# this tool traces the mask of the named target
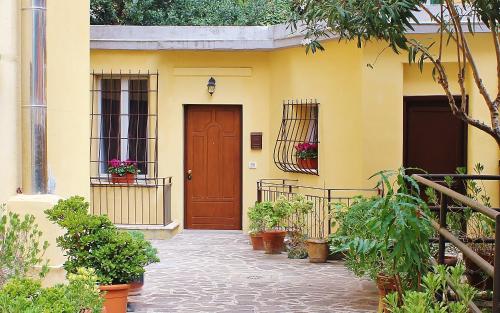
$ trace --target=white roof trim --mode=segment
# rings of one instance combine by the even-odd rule
[[[272,50],[282,48],[299,46],[304,36],[299,33],[292,33],[286,24],[269,26],[148,26],[92,25],[90,29],[90,49],[113,50],[222,50],[226,51],[237,50]],[[417,17],[421,23],[414,25],[414,30],[408,33],[423,34],[429,34],[438,32],[438,26],[429,19],[425,12],[418,12]],[[475,31],[480,32],[489,31],[483,24],[475,25]],[[430,11],[439,10],[439,6],[429,6]]]

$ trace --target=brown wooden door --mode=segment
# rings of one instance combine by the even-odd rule
[[[224,106],[190,105],[185,107],[185,125],[186,129],[185,140],[185,227],[192,229],[241,229],[241,199],[242,181],[241,110],[241,106]]]
[[[450,108],[446,97],[435,96],[437,97],[405,97],[404,128],[404,166],[421,168],[432,174],[450,174],[455,173],[457,167],[466,167],[466,126],[463,122],[453,115]],[[460,97],[455,100],[460,104]]]

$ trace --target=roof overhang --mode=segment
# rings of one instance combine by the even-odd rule
[[[221,50],[225,51],[242,50],[271,50],[299,46],[304,37],[302,32],[292,32],[286,24],[269,26],[148,26],[92,25],[90,29],[90,49],[105,50]],[[426,12],[418,12],[416,15],[420,23],[413,24],[414,30],[409,30],[408,33],[419,34],[430,34],[438,32],[438,25],[432,22]],[[484,32],[489,31],[483,24],[477,24],[474,30],[478,32]],[[430,11],[439,10],[439,6],[429,6]],[[332,40],[337,38],[328,38],[324,40]]]

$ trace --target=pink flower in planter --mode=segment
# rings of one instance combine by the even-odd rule
[[[121,161],[117,159],[112,159],[114,160],[109,161],[109,165],[110,167],[114,167],[115,168],[120,166],[121,165]]]

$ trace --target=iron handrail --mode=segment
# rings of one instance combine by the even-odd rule
[[[500,176],[494,175],[472,175],[460,174],[444,175],[440,174],[428,175],[423,175],[415,174],[411,176],[419,183],[425,186],[432,188],[441,193],[441,200],[439,214],[439,223],[432,220],[431,225],[439,232],[439,242],[438,263],[443,265],[445,254],[445,241],[450,242],[462,252],[464,256],[469,259],[483,270],[489,276],[493,278],[493,302],[492,313],[500,313],[500,270],[496,271],[495,269],[500,269],[500,246],[496,245],[496,241],[500,240],[500,213],[476,201],[449,188],[430,180],[431,178],[440,179],[448,176],[456,179],[469,180],[500,180]],[[447,230],[447,221],[446,217],[449,210],[448,200],[451,199],[462,204],[475,211],[487,216],[495,221],[495,247],[494,264],[492,265],[469,247],[468,245]],[[468,306],[473,309],[471,305]]]

